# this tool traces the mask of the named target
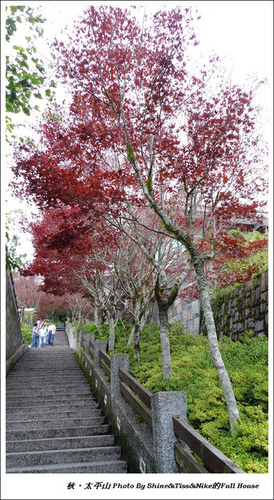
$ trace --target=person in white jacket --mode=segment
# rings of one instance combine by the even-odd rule
[[[54,323],[52,322],[51,321],[48,327],[48,345],[53,345],[54,341],[54,339],[56,331],[56,327]]]
[[[46,324],[47,323],[43,323],[42,327],[40,328],[39,335],[39,348],[41,347],[45,347],[46,339],[48,332],[48,328]]]

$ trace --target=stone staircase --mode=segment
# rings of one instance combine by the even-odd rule
[[[105,416],[96,399],[89,384],[80,367],[73,351],[69,348],[64,329],[57,330],[53,346],[29,349],[11,371],[6,381],[6,473],[127,473],[127,462],[121,458],[121,449],[116,443]]]

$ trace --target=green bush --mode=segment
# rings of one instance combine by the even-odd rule
[[[22,337],[26,339],[29,345],[31,345],[32,341],[32,327],[24,323],[22,323],[22,328],[21,326],[22,333]]]

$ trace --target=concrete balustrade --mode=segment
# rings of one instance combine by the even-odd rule
[[[112,426],[113,431],[124,451],[124,457],[130,465],[130,472],[153,473],[213,473],[217,472],[230,473],[245,473],[241,469],[197,432],[187,424],[187,401],[186,394],[182,391],[171,391],[152,393],[128,373],[129,363],[128,355],[116,355],[108,356],[106,352],[106,341],[98,340],[84,332],[79,338],[80,342],[76,342],[71,325],[67,324],[67,335],[70,346],[74,346],[80,362]],[[191,454],[191,450],[204,461],[204,466]],[[90,348],[94,355],[93,360],[90,354]]]
[[[186,420],[187,414],[186,394],[182,392],[161,392],[153,394],[151,399],[152,429],[140,418],[136,418],[136,414],[130,404],[121,393],[119,371],[120,367],[128,372],[129,366],[129,360],[128,355],[111,355],[110,360],[110,380],[107,380],[104,370],[100,367],[100,350],[106,354],[107,342],[103,340],[95,340],[91,335],[81,331],[78,335],[79,341],[75,343],[75,336],[70,324],[67,324],[66,329],[69,344],[77,353],[83,369],[90,378],[94,389],[111,423],[116,436],[120,440],[127,458],[136,472],[149,473],[180,473],[179,468],[175,460],[174,445],[178,440],[174,433],[172,417],[176,415]],[[89,351],[91,343],[94,351],[94,360],[90,356]],[[85,352],[80,348],[85,346]]]

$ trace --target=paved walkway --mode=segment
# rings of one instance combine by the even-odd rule
[[[127,463],[121,457],[121,448],[117,446],[103,411],[100,407],[84,374],[79,365],[73,350],[69,347],[64,330],[57,330],[53,346],[47,345],[43,348],[30,348],[10,372],[6,382],[6,408],[7,420],[6,447],[7,473],[127,473]]]

